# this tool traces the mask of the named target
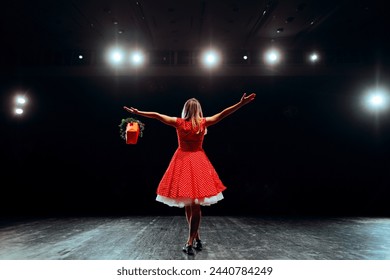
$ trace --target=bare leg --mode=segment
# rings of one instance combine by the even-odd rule
[[[185,208],[186,218],[188,223],[189,229],[189,234],[187,242],[187,244],[192,245],[194,240],[199,240],[199,230],[201,218],[201,206],[196,204],[192,204],[194,205],[186,206]]]

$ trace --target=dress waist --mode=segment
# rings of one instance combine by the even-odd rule
[[[184,151],[193,151],[202,150],[202,142],[196,141],[193,142],[189,141],[183,141],[179,142],[179,148]]]

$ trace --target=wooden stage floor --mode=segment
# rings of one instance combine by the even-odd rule
[[[181,251],[187,236],[187,224],[184,216],[143,216],[77,217],[13,219],[0,219],[0,259],[5,260],[183,260],[188,259],[211,260],[390,260],[390,217],[333,217],[329,218],[319,217],[252,217],[230,216],[204,216],[201,223],[201,238],[204,243],[204,249],[193,256],[188,256]]]

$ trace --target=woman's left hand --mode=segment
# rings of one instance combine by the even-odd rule
[[[130,108],[125,106],[123,108],[127,111],[131,113],[136,114],[138,113],[138,109],[131,107]]]

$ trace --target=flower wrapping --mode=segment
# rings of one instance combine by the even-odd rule
[[[136,122],[129,122],[126,127],[126,144],[135,144],[137,143],[140,131],[139,124]]]

